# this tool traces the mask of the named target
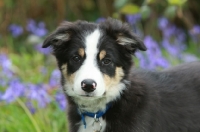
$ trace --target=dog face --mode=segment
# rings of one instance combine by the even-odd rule
[[[90,23],[83,21],[78,21],[73,23],[67,22],[62,23],[52,34],[48,36],[44,42],[43,47],[52,46],[54,54],[57,60],[59,69],[60,69],[62,76],[62,84],[68,96],[72,97],[75,101],[80,107],[91,106],[91,103],[102,103],[102,98],[105,104],[110,101],[120,96],[120,92],[125,88],[124,82],[128,74],[130,68],[132,64],[132,59],[131,54],[134,54],[137,49],[146,50],[146,48],[140,39],[135,36],[131,31],[129,26],[126,24],[122,24],[119,20],[107,19],[106,21],[99,24]],[[97,101],[93,101],[96,99]]]

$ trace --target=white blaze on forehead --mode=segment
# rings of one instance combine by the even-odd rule
[[[92,57],[94,57],[95,53],[96,55],[98,51],[97,48],[97,47],[100,37],[100,32],[97,28],[93,33],[89,34],[86,38],[85,45],[86,43],[86,49],[85,49],[87,56]]]
[[[89,94],[92,94],[96,96],[102,96],[105,91],[105,85],[103,81],[103,76],[98,67],[97,62],[97,56],[98,52],[99,52],[97,47],[99,42],[100,36],[101,38],[101,34],[99,30],[100,29],[97,29],[95,30],[85,38],[85,50],[86,58],[84,61],[82,65],[77,72],[75,76],[74,90],[75,92],[76,93],[80,95],[85,95],[86,93],[82,90],[81,86],[81,82],[86,79],[91,79],[95,81],[97,85],[95,91]]]
[[[98,52],[97,46],[99,42],[100,36],[100,32],[97,28],[95,31],[86,37],[86,41],[85,42],[86,46],[85,50],[86,54],[86,58],[84,64],[87,68],[89,71],[86,72],[90,72],[90,70],[88,68],[91,67],[92,69],[97,66],[96,56]]]

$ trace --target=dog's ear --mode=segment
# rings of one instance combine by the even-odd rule
[[[107,34],[111,36],[115,39],[118,44],[124,46],[130,53],[134,54],[137,49],[144,51],[148,50],[147,49],[142,40],[135,34],[134,34],[129,25],[118,20],[110,18],[108,18],[108,19],[100,24],[102,27],[106,29]]]
[[[134,33],[129,32],[128,34],[119,33],[116,37],[116,39],[117,43],[125,47],[129,52],[133,54],[138,49],[144,51],[148,50],[147,49],[143,42],[140,38],[133,34]]]
[[[73,28],[73,23],[65,21],[66,22],[64,22],[52,33],[45,39],[43,43],[42,48],[45,48],[51,46],[58,46],[62,44],[64,42],[66,42],[70,40],[70,37],[72,32],[71,31],[72,26]]]

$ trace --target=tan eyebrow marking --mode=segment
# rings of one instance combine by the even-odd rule
[[[85,57],[84,56],[85,53],[83,48],[80,48],[78,51],[78,52],[81,57]]]
[[[68,75],[67,70],[67,64],[65,64],[61,66],[61,71],[67,82],[73,84],[74,82],[75,73],[74,73],[70,75]]]
[[[102,50],[99,55],[100,60],[102,60],[106,55],[106,51],[104,50]]]

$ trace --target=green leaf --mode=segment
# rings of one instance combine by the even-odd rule
[[[128,4],[124,6],[123,6],[120,11],[120,13],[127,14],[135,14],[139,12],[139,7],[137,5],[133,4]]]
[[[4,3],[5,1],[5,6],[8,8],[13,8],[15,5],[15,1],[13,0],[5,0]]]
[[[149,6],[145,5],[141,7],[140,12],[143,19],[145,19],[149,17],[151,13],[151,10]]]
[[[115,0],[114,5],[115,8],[118,9],[122,8],[128,1],[129,0]]]
[[[82,3],[83,7],[87,10],[91,10],[95,8],[95,4],[93,0],[82,0]]]
[[[187,0],[168,0],[168,3],[171,5],[176,5],[181,6],[187,2]]]
[[[149,4],[157,2],[154,0],[146,0],[146,2]]]
[[[175,6],[169,6],[168,8],[167,6],[167,10],[166,8],[164,15],[165,13],[165,17],[166,16],[169,18],[173,18],[176,14],[177,7]]]

